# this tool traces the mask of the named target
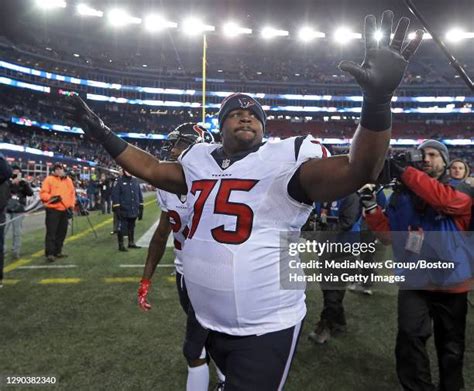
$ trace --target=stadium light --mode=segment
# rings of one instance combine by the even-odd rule
[[[36,5],[40,8],[47,10],[49,9],[60,8],[65,8],[67,4],[66,5],[66,1],[62,0],[36,0]]]
[[[470,32],[466,32],[460,29],[457,28],[449,30],[446,34],[446,39],[451,42],[456,43],[460,41],[465,39],[474,38],[474,33]]]
[[[374,34],[374,39],[378,42],[383,38],[383,34],[381,30],[377,30]]]
[[[289,32],[285,30],[282,30],[276,29],[272,27],[266,27],[262,29],[261,34],[264,39],[270,39],[276,37],[284,37],[289,35]]]
[[[340,27],[342,28],[337,29],[334,34],[334,40],[338,43],[342,45],[343,45],[354,39],[360,39],[362,38],[362,34],[353,32],[349,29],[345,27]]]
[[[239,25],[233,22],[228,22],[223,26],[223,30],[224,34],[228,37],[235,37],[239,35],[247,34],[251,34],[252,33],[252,29],[239,26]]]
[[[88,4],[81,3],[76,6],[76,9],[79,15],[83,16],[102,17],[103,17],[103,12],[99,10],[93,8],[87,5]]]
[[[313,40],[317,38],[325,38],[326,34],[318,31],[315,31],[313,28],[306,26],[304,26],[299,30],[298,37],[301,41],[306,42],[312,41]]]
[[[446,39],[451,42],[455,43],[461,41],[464,37],[465,32],[460,29],[457,28],[449,30],[446,34]]]
[[[131,24],[139,24],[141,23],[141,19],[130,15],[124,10],[120,9],[114,9],[108,12],[108,19],[110,24],[115,27],[120,27],[125,26]]]
[[[145,19],[145,27],[148,31],[152,32],[161,31],[170,28],[177,28],[177,24],[178,23],[167,20],[163,17],[159,15],[148,15]]]
[[[196,18],[187,18],[181,23],[181,27],[183,32],[188,35],[199,35],[204,33],[207,32],[215,31],[215,26],[205,24],[204,22]]]

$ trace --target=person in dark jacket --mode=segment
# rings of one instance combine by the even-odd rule
[[[122,176],[118,178],[112,192],[112,208],[119,222],[117,237],[118,237],[119,251],[127,251],[124,245],[124,236],[128,236],[128,248],[141,248],[135,244],[134,237],[135,222],[137,218],[141,221],[143,214],[143,196],[137,179],[132,177],[127,171],[123,170]]]
[[[12,175],[12,170],[10,166],[6,160],[3,154],[0,153],[0,249],[3,249],[4,241],[4,235],[6,215],[6,208],[8,201],[10,197],[9,180]],[[0,288],[3,287],[3,277],[4,255],[3,251],[0,251]]]
[[[322,219],[327,221],[328,229],[336,234],[336,242],[360,241],[361,213],[361,209],[359,197],[357,193],[353,193],[340,200],[330,203],[324,204],[321,210],[321,214],[327,217]],[[331,283],[322,287],[323,299],[323,309],[320,316],[320,320],[316,325],[315,330],[309,334],[309,339],[314,342],[320,344],[326,343],[331,336],[346,331],[346,321],[343,303],[346,290],[346,283]],[[348,254],[339,254],[333,253],[328,259],[345,257],[346,259]]]
[[[104,174],[102,174],[99,182],[100,194],[102,214],[111,213],[111,209],[112,201],[111,197],[112,195],[113,180],[109,177]]]
[[[10,188],[11,198],[7,205],[6,216],[6,220],[5,237],[11,227],[13,242],[12,249],[13,259],[18,259],[20,255],[22,230],[22,226],[26,204],[27,197],[33,196],[33,191],[30,185],[22,176],[22,172],[19,166],[13,164],[12,169],[13,173],[10,182]],[[4,253],[7,252],[6,240],[4,246]]]

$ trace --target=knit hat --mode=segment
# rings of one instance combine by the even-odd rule
[[[222,126],[227,116],[231,111],[239,109],[246,109],[251,111],[255,114],[257,118],[262,124],[264,129],[266,122],[266,115],[260,103],[248,95],[240,93],[236,93],[229,96],[223,100],[218,116],[220,129],[222,129]]]
[[[438,150],[442,157],[445,163],[447,167],[449,163],[449,153],[448,149],[446,145],[436,140],[430,139],[429,139],[420,144],[417,149],[422,150],[426,148],[432,148]]]

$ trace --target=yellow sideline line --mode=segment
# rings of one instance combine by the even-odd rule
[[[82,280],[79,278],[50,278],[46,279],[43,279],[39,281],[39,284],[76,284],[80,282]]]
[[[10,264],[4,268],[4,273],[7,273],[16,269],[21,266],[27,265],[32,262],[34,258],[40,257],[44,255],[44,248],[34,253],[28,258],[22,258]],[[64,243],[67,243],[75,241],[83,237],[89,233],[92,232],[92,228],[87,228],[87,229],[67,238]],[[112,222],[114,218],[110,218],[96,225],[94,228],[100,228],[103,226]],[[156,202],[154,198],[152,200],[145,202],[144,205],[145,206]]]
[[[4,279],[3,282],[4,285],[13,285],[17,284],[20,280],[16,279]]]
[[[76,284],[80,282],[84,282],[84,279],[78,278],[48,278],[46,279],[42,279],[38,281],[38,284],[44,285],[55,284]],[[141,279],[141,277],[107,277],[102,279],[106,283],[138,283]],[[7,279],[3,281],[4,285],[14,285],[18,283],[23,280],[17,279]],[[167,282],[174,283],[176,278],[170,276],[166,277]]]

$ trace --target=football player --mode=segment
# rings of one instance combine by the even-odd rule
[[[157,200],[161,210],[160,220],[150,242],[145,267],[138,291],[138,303],[141,309],[145,311],[151,310],[151,306],[147,299],[148,292],[151,286],[151,280],[158,264],[164,255],[169,234],[173,231],[176,275],[176,282],[181,306],[187,315],[186,337],[184,342],[183,351],[188,364],[187,391],[193,391],[208,390],[209,384],[209,373],[205,347],[205,342],[207,338],[207,331],[197,321],[187,293],[183,273],[182,251],[188,230],[187,226],[189,211],[186,201],[186,194],[178,195],[161,190],[157,190]],[[213,137],[205,128],[193,123],[183,123],[169,134],[161,150],[161,159],[169,161],[176,161],[181,153],[187,148],[195,143],[213,141]],[[224,380],[222,374],[218,372],[221,384]]]
[[[133,174],[166,191],[185,195],[192,211],[188,236],[183,251],[183,259],[192,258],[192,262],[184,262],[184,276],[189,296],[199,323],[209,331],[206,347],[211,357],[226,376],[225,391],[246,390],[281,390],[286,381],[306,310],[304,290],[280,290],[280,232],[300,230],[312,210],[312,202],[339,199],[357,190],[364,184],[375,180],[381,169],[391,135],[391,98],[403,77],[409,59],[420,44],[423,32],[418,30],[414,39],[403,45],[409,22],[408,18],[401,18],[391,39],[393,12],[384,11],[380,28],[382,38],[378,41],[373,37],[377,29],[375,17],[369,14],[365,21],[366,57],[361,65],[345,61],[339,67],[353,76],[362,89],[363,101],[360,120],[348,155],[329,157],[326,149],[310,136],[291,138],[277,142],[262,142],[266,123],[266,116],[260,104],[248,95],[234,94],[223,101],[218,115],[223,145],[195,144],[182,153],[177,162],[163,162],[117,137],[79,97],[70,97],[71,105],[64,107],[70,118],[79,123],[87,135],[103,145],[115,160]]]

